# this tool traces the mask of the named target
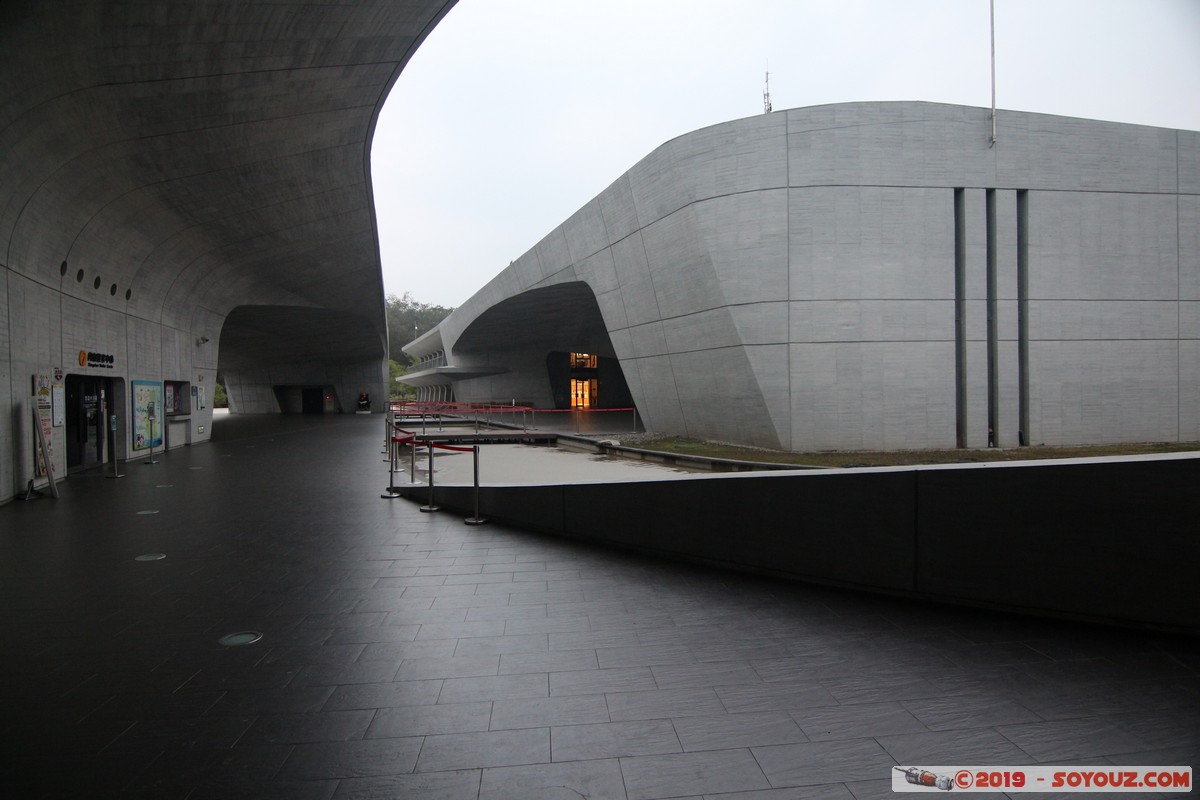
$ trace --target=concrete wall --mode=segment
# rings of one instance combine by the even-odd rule
[[[399,71],[454,0],[367,0],[341,5],[290,1],[226,0],[186,4],[88,0],[69,4],[8,0],[0,5],[0,199],[0,504],[22,490],[34,471],[30,376],[62,371],[131,380],[181,381],[206,388],[209,407],[191,412],[190,441],[204,441],[211,430],[211,398],[218,366],[227,372],[235,409],[277,412],[269,381],[337,385],[344,404],[363,390],[386,397],[386,326],[368,157],[376,116]],[[112,355],[110,368],[77,365],[80,350]],[[65,462],[65,429],[55,428],[53,447]],[[130,411],[123,402],[116,409],[127,437]]]
[[[552,387],[547,377],[546,354],[539,349],[505,353],[505,363],[513,371],[502,375],[464,380],[456,385],[455,399],[460,402],[498,402],[506,400],[516,400],[533,404],[537,407],[548,408],[555,406]]]
[[[1200,133],[1000,111],[998,143],[990,147],[990,110],[923,103],[857,103],[798,109],[739,120],[687,134],[659,147],[490,282],[442,324],[439,338],[456,364],[459,338],[493,308],[537,289],[580,281],[591,290],[603,319],[598,324],[619,359],[639,410],[649,430],[793,450],[971,447],[998,445],[1200,440]],[[525,341],[520,352],[493,352],[491,361],[523,373],[549,345]],[[489,396],[486,377],[463,387],[470,395]]]
[[[770,574],[936,600],[1200,634],[1200,595],[1193,587],[1200,551],[1195,522],[1200,518],[1200,456],[1185,454],[1159,457],[755,474],[747,473],[634,483],[482,487],[479,511],[484,518],[577,539]],[[436,486],[436,500],[446,513],[474,514],[472,488]],[[403,484],[397,488],[414,500],[427,501],[427,487]]]

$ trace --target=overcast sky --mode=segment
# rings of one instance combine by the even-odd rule
[[[988,107],[991,102],[988,0],[460,0],[415,54],[388,98],[375,133],[372,161],[385,290],[437,305],[457,306],[661,143],[701,127],[761,113],[764,75],[768,68],[774,110],[851,101],[920,100]],[[1200,0],[995,0],[997,106],[1008,109],[1200,130]]]

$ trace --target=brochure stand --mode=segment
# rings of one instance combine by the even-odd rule
[[[150,447],[150,453],[148,459],[142,463],[149,465],[158,463],[154,458],[154,425],[156,417],[156,404],[152,399],[147,407],[147,420],[149,433],[148,440]]]

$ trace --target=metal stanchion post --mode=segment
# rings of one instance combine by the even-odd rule
[[[474,526],[483,524],[487,521],[480,516],[480,504],[479,499],[480,491],[479,468],[479,459],[480,449],[479,445],[473,445],[473,452],[474,494],[474,516],[464,520],[465,524]]]
[[[142,463],[146,465],[151,465],[159,463],[154,458],[154,423],[155,417],[152,415],[148,417],[149,435],[148,440],[150,448],[149,457]]]
[[[416,483],[416,468],[415,463],[417,446],[414,439],[410,439],[408,443],[409,444],[411,456],[410,461],[410,483]]]
[[[428,504],[419,508],[420,512],[434,512],[440,509],[434,502],[434,444],[427,442],[426,445],[429,452],[428,479],[429,495]]]
[[[109,438],[108,453],[109,461],[111,465],[111,475],[105,476],[108,478],[120,478],[125,476],[119,472],[118,461],[116,451],[118,424],[118,418],[116,414],[108,415],[107,405],[102,402],[102,419],[108,421],[110,434]]]
[[[392,436],[389,443],[390,447],[389,470],[389,483],[384,493],[380,494],[382,499],[393,499],[400,496],[394,482],[394,474],[397,467],[397,451],[399,444],[394,436]]]

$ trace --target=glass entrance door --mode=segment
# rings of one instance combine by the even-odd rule
[[[571,400],[571,408],[591,408],[596,402],[598,383],[597,379],[587,379],[571,378],[571,386],[570,390]]]
[[[101,465],[105,460],[106,430],[100,409],[102,401],[107,402],[111,395],[110,380],[88,376],[68,375],[66,379],[66,425],[68,470],[85,469]]]

